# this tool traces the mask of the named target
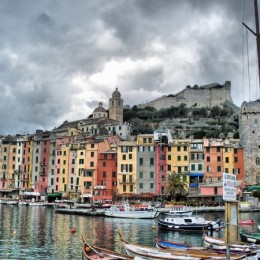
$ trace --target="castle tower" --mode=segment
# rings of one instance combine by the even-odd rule
[[[244,162],[245,176],[245,180],[249,182],[256,183],[260,182],[260,100],[252,102],[243,102],[240,111],[239,130],[240,138],[240,142],[244,150]]]
[[[112,119],[116,120],[120,122],[123,122],[123,99],[121,98],[121,94],[118,90],[118,88],[116,88],[112,95],[112,98],[109,99],[109,118]]]

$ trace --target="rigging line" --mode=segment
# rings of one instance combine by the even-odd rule
[[[245,68],[244,53],[244,31],[243,26],[245,15],[245,0],[244,1],[243,8],[242,25],[241,38],[242,36],[242,67],[243,65],[242,70],[242,91],[243,101],[245,101],[245,92],[244,87],[245,89],[245,84],[244,80],[245,82],[244,76],[245,72]]]
[[[251,98],[251,90],[250,75],[250,71],[249,66],[250,68],[249,63],[249,57],[248,42],[248,31],[246,31],[246,40],[247,54],[247,58],[248,68],[248,72],[249,86],[249,101]]]

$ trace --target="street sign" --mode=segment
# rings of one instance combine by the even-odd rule
[[[236,175],[225,173],[223,173],[223,200],[226,201],[236,201]]]

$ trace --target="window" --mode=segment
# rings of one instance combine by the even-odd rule
[[[63,160],[63,165],[66,165],[66,160]]]
[[[91,157],[94,157],[94,152],[91,152]]]
[[[94,148],[95,146],[95,144],[91,144],[91,148]]]
[[[132,157],[132,154],[129,154],[129,158],[131,161]]]
[[[139,165],[143,165],[143,158],[139,158]]]
[[[133,172],[133,169],[132,164],[129,164],[129,172]]]
[[[206,170],[209,174],[211,171],[211,170],[210,166],[207,166]]]
[[[195,164],[191,164],[191,171],[195,171]]]
[[[180,161],[181,161],[181,156],[177,156],[177,160]]]
[[[229,157],[225,157],[225,163],[229,163]]]
[[[217,166],[217,172],[221,172],[221,166]]]
[[[177,151],[181,151],[181,147],[179,146],[177,146]]]
[[[154,158],[150,158],[150,165],[154,165]]]
[[[167,170],[170,171],[171,171],[171,165],[169,163],[167,166]]]
[[[227,167],[226,169],[225,167],[225,173],[228,173],[229,172]]]
[[[103,178],[107,177],[106,176],[106,172],[103,172]]]
[[[94,167],[94,162],[90,162],[90,167]]]
[[[152,143],[152,138],[148,138],[148,143]]]
[[[206,152],[209,153],[210,151],[210,147],[206,147]]]
[[[238,151],[235,147],[234,152],[235,155],[236,153],[237,155]]]
[[[221,148],[219,147],[217,147],[217,152],[220,152],[221,150]]]
[[[126,160],[126,155],[124,153],[122,156],[122,160]]]
[[[191,160],[195,160],[195,154],[193,153],[189,156],[191,156]]]
[[[168,155],[168,159],[170,162],[171,158],[171,155]]]
[[[84,164],[84,159],[79,159],[79,164]]]
[[[260,158],[258,157],[256,157],[256,165],[260,165]]]
[[[154,187],[154,183],[150,183],[150,189],[153,189]]]
[[[198,164],[198,170],[201,171],[203,170],[203,164]]]
[[[143,142],[146,143],[147,143],[147,138],[143,138]]]
[[[143,177],[143,172],[139,172],[139,178],[142,179]]]
[[[182,147],[184,148],[184,151],[187,151],[187,146]]]
[[[182,167],[178,166],[178,173],[181,173]]]
[[[186,160],[187,162],[188,158],[185,154],[184,159],[185,162]]]
[[[168,151],[170,152],[171,151],[171,147],[168,147]]]
[[[207,162],[210,162],[210,158],[211,157],[207,156]]]
[[[116,177],[116,172],[112,172],[112,177],[116,178],[114,177]]]
[[[217,161],[220,162],[221,160],[221,156],[217,156]]]
[[[153,146],[149,146],[148,148],[150,152],[154,152],[155,151],[155,147]]]
[[[143,189],[143,183],[139,183],[139,188],[142,189]]]
[[[106,162],[103,162],[102,165],[104,167],[106,167]]]
[[[234,162],[238,163],[236,162],[238,162],[238,157],[234,157]]]

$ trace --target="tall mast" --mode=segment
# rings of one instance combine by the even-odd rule
[[[257,0],[254,0],[255,17],[255,22],[256,32],[255,32],[250,28],[243,22],[242,24],[252,33],[256,36],[257,51],[258,63],[258,70],[259,86],[260,89],[260,41],[259,28],[259,24],[258,9],[258,5]]]
[[[254,0],[255,17],[256,34],[257,51],[258,61],[258,68],[259,84],[259,88],[260,86],[260,43],[259,26],[259,22],[258,11],[258,7],[257,0]]]

